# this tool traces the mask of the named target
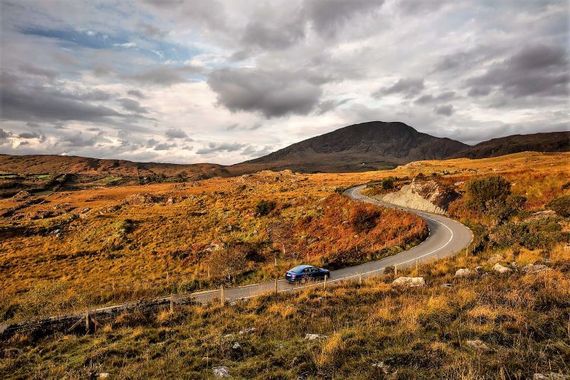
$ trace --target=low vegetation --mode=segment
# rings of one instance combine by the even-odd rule
[[[570,313],[570,221],[566,212],[570,192],[568,154],[522,154],[489,159],[415,162],[393,170],[352,174],[303,174],[265,172],[233,178],[216,178],[185,183],[110,187],[85,191],[19,196],[0,201],[4,216],[0,220],[1,320],[15,321],[103,304],[180,291],[190,291],[226,283],[244,283],[274,278],[296,263],[306,262],[336,268],[390,255],[420,242],[426,235],[425,223],[413,215],[354,202],[338,193],[352,185],[393,177],[396,191],[399,179],[425,176],[459,193],[446,212],[473,228],[475,239],[469,250],[456,257],[403,271],[399,267],[397,275],[423,276],[427,286],[408,289],[391,285],[396,275],[392,271],[382,277],[287,295],[271,295],[231,305],[185,306],[153,313],[130,313],[102,321],[94,335],[59,334],[48,336],[21,333],[0,344],[0,374],[15,377],[94,377],[106,373],[118,378],[163,377],[211,378],[221,366],[236,378],[531,378],[536,374],[569,373],[570,353],[569,319]],[[469,276],[455,277],[455,271],[467,267]]]

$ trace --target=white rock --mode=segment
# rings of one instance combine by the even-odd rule
[[[474,276],[475,274],[474,272],[467,268],[461,268],[456,271],[455,276],[457,278],[466,278]]]
[[[241,335],[255,332],[256,330],[256,328],[254,327],[249,327],[251,328],[247,328],[239,331],[240,336]]]
[[[533,380],[568,380],[570,379],[570,375],[567,375],[559,373],[550,372],[545,374],[539,373],[535,373],[533,376]]]
[[[239,342],[235,342],[232,346],[232,349],[237,350],[241,349],[241,346]]]
[[[498,273],[502,274],[511,272],[513,270],[509,268],[502,265],[498,263],[497,263],[493,266],[493,270]]]
[[[423,277],[399,277],[393,281],[393,284],[399,286],[416,287],[420,287],[425,286],[425,281]]]
[[[482,341],[478,339],[474,340],[468,340],[464,343],[468,346],[477,350],[484,351],[489,351],[491,350],[489,346],[485,343]]]
[[[305,336],[305,340],[311,340],[326,339],[327,337],[326,335],[316,334],[306,334]]]
[[[548,269],[549,268],[545,265],[539,264],[528,264],[522,268],[522,271],[525,273],[535,273],[543,271]]]
[[[220,378],[225,378],[230,377],[229,369],[227,367],[223,366],[220,366],[212,368],[214,376]]]

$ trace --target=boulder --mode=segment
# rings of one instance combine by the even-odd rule
[[[461,268],[456,271],[455,276],[457,278],[467,278],[475,276],[476,272],[473,271],[467,268]]]
[[[540,264],[528,264],[522,268],[522,271],[525,273],[534,273],[541,272],[545,270],[549,269],[546,265]]]
[[[465,341],[465,345],[476,350],[481,351],[491,351],[490,347],[485,343],[482,341],[478,339],[474,340],[467,340]]]
[[[393,281],[393,284],[398,286],[415,287],[421,287],[425,286],[425,281],[423,277],[399,277]]]
[[[493,270],[498,273],[503,274],[508,273],[512,271],[513,270],[509,268],[502,265],[498,263],[497,263],[493,266]]]
[[[212,370],[215,377],[220,378],[226,378],[230,377],[229,369],[227,367],[223,366],[219,366],[217,367],[213,367]]]
[[[313,340],[326,339],[327,337],[326,335],[318,334],[313,334],[307,333],[309,334],[306,334],[304,339],[307,340]]]
[[[570,375],[561,374],[561,373],[550,372],[545,374],[539,373],[534,373],[533,378],[533,380],[570,380]]]

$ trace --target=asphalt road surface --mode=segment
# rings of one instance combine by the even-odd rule
[[[381,274],[386,267],[395,266],[402,268],[414,266],[416,262],[423,263],[433,260],[452,256],[460,252],[469,245],[473,237],[472,233],[467,227],[460,223],[444,216],[407,208],[400,207],[365,196],[361,192],[365,185],[349,188],[344,194],[353,199],[385,207],[400,209],[416,214],[426,221],[430,232],[427,239],[413,248],[379,260],[337,270],[331,272],[331,276],[327,283],[333,283],[345,280],[363,278]],[[247,299],[271,292],[287,292],[324,285],[323,282],[293,285],[282,279],[275,283],[274,281],[225,289],[219,289],[193,293],[192,298],[201,303],[206,303],[216,300],[235,301],[241,299]]]

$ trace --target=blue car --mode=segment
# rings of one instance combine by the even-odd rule
[[[311,280],[322,280],[330,277],[330,271],[326,269],[316,267],[309,265],[300,265],[293,268],[286,273],[285,278],[289,283],[293,283],[298,282],[304,283]]]

